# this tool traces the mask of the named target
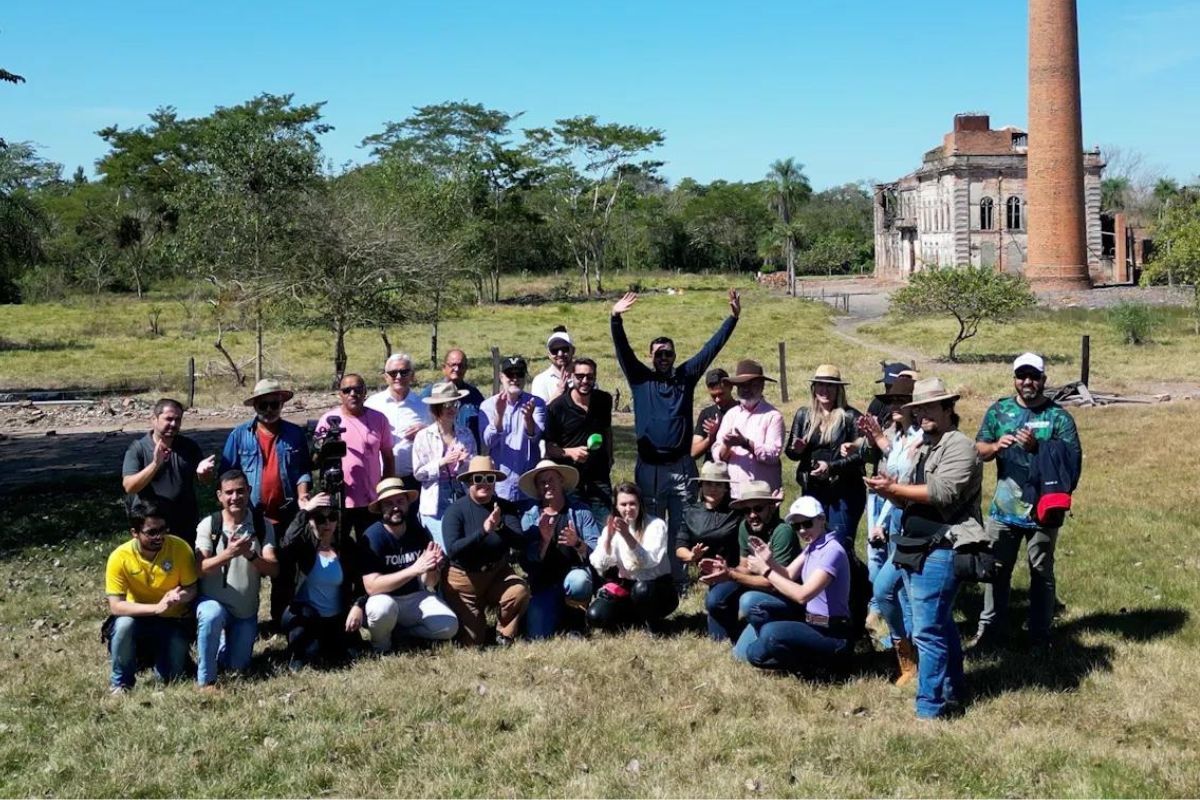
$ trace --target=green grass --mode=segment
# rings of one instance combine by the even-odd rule
[[[691,633],[655,640],[641,634],[518,645],[509,651],[470,652],[453,647],[364,660],[343,671],[274,674],[279,641],[259,645],[263,674],[231,682],[219,698],[200,698],[192,685],[159,687],[146,678],[127,698],[106,698],[107,661],[96,631],[103,616],[102,575],[105,556],[122,538],[120,501],[109,493],[110,477],[10,497],[0,545],[0,796],[436,795],[467,796],[1179,796],[1195,794],[1200,778],[1194,709],[1200,701],[1199,630],[1191,610],[1200,606],[1200,556],[1196,555],[1193,468],[1186,448],[1155,446],[1195,427],[1192,402],[1075,411],[1086,454],[1074,515],[1063,529],[1058,560],[1060,598],[1067,604],[1053,657],[1041,662],[1014,651],[968,660],[968,679],[976,695],[964,718],[939,724],[915,721],[911,694],[890,687],[882,654],[847,682],[828,685],[761,673],[731,662],[728,648]],[[778,339],[787,339],[795,408],[798,379],[820,361],[839,362],[852,378],[851,400],[864,407],[880,353],[832,336],[826,309],[749,291],[743,323],[720,361],[728,364],[745,354],[772,359]],[[1093,333],[1094,374],[1113,382],[1136,382],[1153,350],[1115,348],[1090,313],[1043,314],[983,335],[973,353],[1014,353],[1029,347],[1066,355],[1081,329]],[[723,315],[724,303],[716,291],[648,296],[627,320],[635,344],[664,331],[676,336],[682,353],[699,345]],[[560,313],[554,307],[474,309],[442,337],[478,352],[492,340],[532,354]],[[961,407],[964,429],[973,432],[989,399],[1005,389],[1005,366],[983,362],[945,368],[952,381],[970,390]],[[600,353],[602,381],[617,383],[602,304],[569,304],[581,350]],[[869,344],[886,340],[917,352],[927,373],[940,346],[939,326],[905,323],[858,333]],[[98,314],[82,309],[75,320],[36,307],[18,312],[54,320],[63,327],[41,337],[67,337]],[[1194,364],[1163,358],[1163,380],[1194,380]],[[623,416],[616,476],[631,474],[628,418]],[[960,598],[960,620],[968,630],[980,605],[978,591]],[[1156,332],[1176,352],[1193,352],[1185,331]],[[1024,619],[1026,570],[1017,570],[1016,619]],[[14,339],[12,309],[2,309],[0,337]],[[680,616],[700,614],[702,591],[688,597]],[[355,352],[373,353],[377,343],[363,334]],[[0,374],[12,374],[7,350],[0,354]],[[62,351],[41,354],[47,370]]]

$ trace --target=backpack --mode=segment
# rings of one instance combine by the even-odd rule
[[[265,539],[265,518],[260,508],[252,508],[250,512],[253,530],[258,547],[258,552],[261,557]],[[223,532],[223,519],[221,510],[209,516],[210,528],[210,535],[218,531]],[[227,586],[227,575],[230,564],[226,563],[222,569],[222,587]]]

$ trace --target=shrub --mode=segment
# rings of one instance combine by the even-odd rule
[[[1140,345],[1148,340],[1154,325],[1154,315],[1152,309],[1146,304],[1129,301],[1123,301],[1111,308],[1108,314],[1110,323],[1126,344]]]

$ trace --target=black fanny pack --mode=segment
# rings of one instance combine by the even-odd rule
[[[921,572],[928,555],[935,549],[949,546],[941,536],[923,537],[910,536],[902,534],[894,538],[895,550],[893,557],[893,562],[896,566],[911,572]]]
[[[978,542],[955,549],[954,564],[954,572],[957,579],[966,582],[993,583],[1002,572],[1003,564],[995,557],[988,542]]]

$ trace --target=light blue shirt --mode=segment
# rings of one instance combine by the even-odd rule
[[[521,492],[517,484],[520,475],[534,467],[541,458],[540,445],[546,425],[546,404],[542,399],[523,391],[514,402],[506,403],[503,418],[496,421],[496,397],[487,397],[480,409],[480,425],[485,446],[497,469],[506,474],[506,479],[496,485],[496,494],[506,500],[522,503],[528,499]],[[527,404],[533,404],[532,428],[527,431],[523,409]],[[494,421],[500,425],[496,428]]]
[[[299,599],[313,606],[321,617],[332,617],[340,613],[340,587],[344,579],[341,563],[337,556],[319,553],[298,594]]]

